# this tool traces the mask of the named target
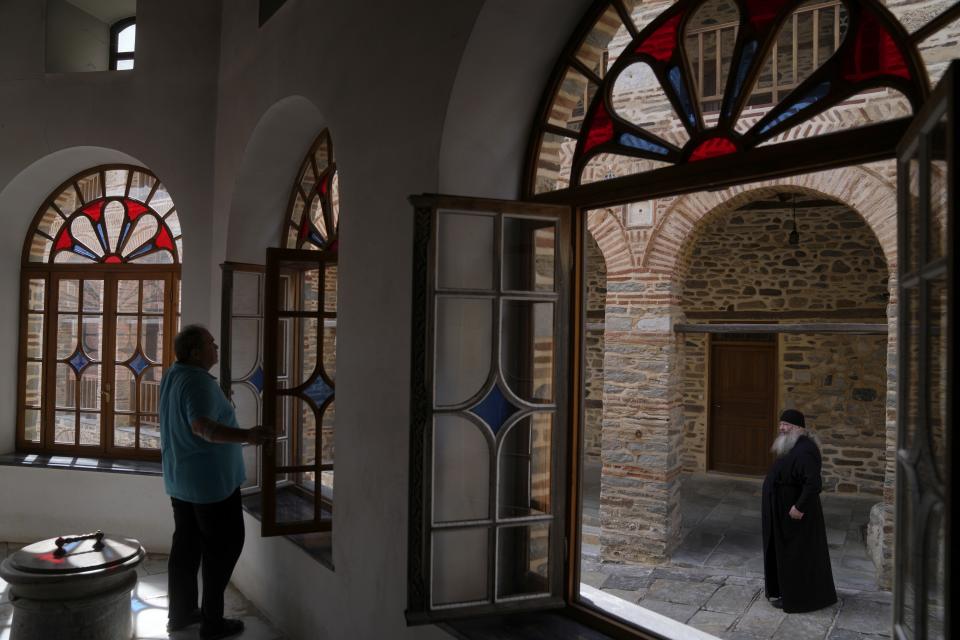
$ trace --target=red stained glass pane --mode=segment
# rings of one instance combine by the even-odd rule
[[[298,238],[300,242],[304,241],[309,235],[309,225],[308,218],[305,216],[302,221],[300,227]]]
[[[74,240],[67,230],[68,229],[63,229],[60,234],[55,244],[54,249],[56,251],[67,249],[71,248],[74,244]]]
[[[751,24],[758,32],[761,32],[769,26],[771,21],[776,17],[783,7],[791,2],[791,0],[746,0],[747,13]]]
[[[149,209],[145,206],[132,200],[126,199],[124,201],[126,208],[128,218],[132,221],[136,220],[139,216]]]
[[[330,178],[329,174],[323,178],[320,187],[320,192],[324,195],[326,195],[329,188]]]
[[[677,31],[683,14],[679,13],[667,20],[651,34],[642,43],[635,51],[639,54],[647,54],[659,61],[664,62],[668,61],[677,47],[678,40]]]
[[[601,102],[594,113],[586,138],[583,151],[585,153],[596,146],[610,141],[613,137],[613,123],[604,105]]]
[[[157,248],[166,249],[173,251],[173,243],[166,226],[162,226],[155,239],[155,245]]]
[[[865,81],[881,75],[892,75],[910,80],[910,74],[905,59],[891,34],[880,22],[876,15],[864,7],[861,14],[860,23],[853,48],[849,49],[843,66],[844,79],[854,83]]]
[[[733,142],[726,138],[711,138],[700,144],[691,154],[689,161],[693,162],[709,158],[735,153],[737,149]]]
[[[112,264],[121,263],[122,259],[118,256],[114,255],[108,255],[104,260],[104,262],[108,264]]]
[[[102,214],[103,202],[100,200],[86,206],[81,211],[90,218],[94,223],[99,222]]]

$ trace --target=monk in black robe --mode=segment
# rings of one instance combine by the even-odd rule
[[[837,600],[831,569],[823,512],[819,496],[822,487],[820,450],[814,434],[806,429],[803,413],[789,408],[780,415],[779,435],[773,447],[777,457],[763,484],[762,495],[762,525],[765,581],[765,592],[772,605],[790,613],[814,611],[834,604]]]

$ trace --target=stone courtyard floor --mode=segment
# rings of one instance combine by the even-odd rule
[[[870,509],[879,498],[822,494],[833,575],[840,601],[830,608],[806,614],[786,614],[770,605],[763,594],[760,509],[761,480],[705,473],[686,476],[681,490],[682,540],[668,564],[652,566],[601,563],[599,556],[599,470],[596,464],[585,469],[581,581],[643,607],[725,639],[751,640],[782,639],[878,640],[891,637],[892,593],[877,588],[875,567],[866,550],[865,535]]]

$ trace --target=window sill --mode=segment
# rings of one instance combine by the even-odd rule
[[[112,459],[63,455],[26,453],[22,451],[0,455],[0,466],[8,466],[34,468],[47,468],[136,475],[153,476],[162,476],[161,462],[152,461]]]
[[[330,531],[314,533],[287,535],[283,537],[302,549],[311,557],[325,567],[333,571],[334,567],[332,559],[332,535]],[[262,521],[261,499],[260,492],[244,495],[242,501],[243,509],[258,521]],[[302,509],[313,513],[313,503],[293,492],[281,492],[278,492],[278,501],[287,498],[292,501],[303,501]],[[291,505],[293,510],[300,511],[295,505]]]
[[[581,583],[580,594],[584,604],[632,629],[612,636],[579,622],[577,618],[583,618],[583,614],[571,608],[557,610],[479,617],[443,623],[439,626],[460,640],[500,640],[507,638],[514,640],[612,640],[616,638],[667,638],[689,640],[717,640],[716,636],[686,625],[600,590]]]
[[[611,637],[571,619],[561,610],[479,617],[443,623],[438,626],[460,640],[502,640],[508,638],[512,640],[611,640]]]

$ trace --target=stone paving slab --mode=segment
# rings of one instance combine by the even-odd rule
[[[825,623],[819,619],[796,615],[788,615],[778,628],[772,637],[772,640],[812,640],[825,638],[830,628],[830,621]]]
[[[599,571],[585,571],[581,570],[580,575],[580,581],[596,588],[600,588],[603,583],[609,576],[609,574]]]
[[[892,625],[891,606],[855,597],[846,599],[836,621],[836,627],[870,634],[881,634],[888,633]]]
[[[889,634],[867,634],[845,629],[834,629],[829,636],[829,640],[885,640],[891,637]]]
[[[646,595],[654,599],[681,604],[695,605],[699,609],[717,590],[717,584],[665,579],[657,579],[650,586]]]
[[[643,598],[639,603],[640,606],[666,616],[672,619],[685,623],[699,610],[697,605],[682,604],[664,601],[652,598]]]
[[[610,574],[603,583],[602,588],[605,590],[618,590],[635,591],[639,589],[649,587],[652,581],[651,576],[637,576],[621,574]]]
[[[616,589],[603,589],[603,591],[615,596],[630,603],[637,604],[640,599],[643,595],[643,591],[636,591]]]
[[[732,585],[728,584],[721,587],[717,590],[703,606],[703,609],[715,612],[719,612],[738,615],[744,612],[748,606],[759,593],[759,588],[752,586],[748,586]]]
[[[777,630],[787,614],[769,604],[766,599],[762,598],[754,602],[736,625],[735,629],[752,633],[765,637],[771,637]]]
[[[716,635],[727,631],[737,619],[737,615],[733,614],[703,610],[699,610],[687,623],[687,624],[703,631]]]

